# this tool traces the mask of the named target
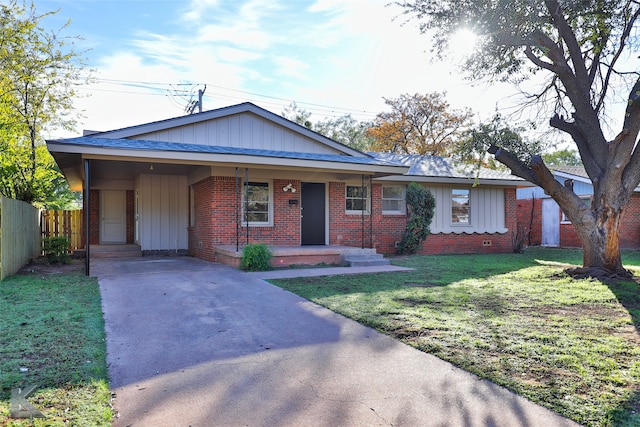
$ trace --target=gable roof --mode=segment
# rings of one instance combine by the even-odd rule
[[[249,102],[237,104],[203,112],[128,127],[102,132],[93,132],[87,136],[111,139],[134,139],[138,136],[154,132],[160,132],[175,128],[192,125],[213,120],[245,113],[253,114],[268,121],[276,124],[347,155],[361,157],[366,154],[347,146],[278,115]]]
[[[409,167],[409,171],[402,176],[385,178],[385,180],[431,182],[448,183],[460,183],[471,184],[475,183],[496,185],[517,186],[532,186],[534,185],[510,173],[486,168],[477,168],[472,165],[457,162],[453,159],[444,157],[412,154],[399,154],[370,152],[368,154],[382,160],[403,164]]]

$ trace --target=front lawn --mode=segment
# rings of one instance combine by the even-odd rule
[[[523,254],[437,256],[417,256],[394,260],[395,264],[417,269],[411,272],[271,280],[277,285],[396,338],[421,350],[435,355],[480,376],[491,380],[582,424],[590,426],[640,426],[640,286],[633,282],[608,285],[595,280],[574,280],[563,274],[563,268],[582,264],[582,251],[530,248]],[[640,252],[628,252],[623,255],[624,265],[640,276]]]
[[[109,426],[112,416],[105,355],[104,327],[98,286],[96,278],[87,278],[78,272],[72,273],[42,275],[36,273],[17,275],[0,282],[0,426]],[[30,420],[9,419],[11,389],[37,385],[37,390],[27,399],[47,418]]]

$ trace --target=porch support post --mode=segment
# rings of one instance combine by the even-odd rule
[[[248,198],[249,186],[249,173],[248,168],[246,168],[245,173],[245,215],[246,237],[246,243],[248,246],[249,242],[249,214],[248,216],[249,208]]]
[[[240,211],[241,207],[239,202],[240,192],[239,187],[239,183],[238,166],[235,169],[235,186],[236,218],[236,252],[240,251],[239,250],[239,246],[240,224],[239,220],[240,215]]]
[[[364,241],[365,237],[364,233],[365,227],[365,200],[366,202],[365,191],[364,175],[365,174],[361,175],[361,204],[362,208],[361,217],[361,248],[365,247]]]
[[[85,275],[90,277],[90,193],[90,159],[84,159],[84,175],[83,208],[84,212],[85,234]]]
[[[369,179],[369,191],[371,202],[369,218],[369,248],[373,248],[373,201],[372,180],[373,178],[370,174]]]

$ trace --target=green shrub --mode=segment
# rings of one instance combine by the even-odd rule
[[[435,206],[435,199],[429,190],[412,181],[408,186],[406,192],[406,202],[410,216],[406,224],[406,228],[396,251],[400,254],[412,254],[416,253],[421,242],[425,240],[430,233],[430,225],[434,214]]]
[[[243,252],[240,267],[246,271],[266,271],[271,269],[271,265],[270,262],[272,254],[265,244],[249,244],[243,248]]]
[[[43,239],[43,252],[49,263],[54,264],[67,264],[72,260],[68,252],[68,247],[70,242],[68,236],[57,236]]]

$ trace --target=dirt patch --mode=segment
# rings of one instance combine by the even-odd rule
[[[45,275],[60,274],[79,273],[83,271],[85,263],[84,264],[84,259],[72,259],[69,264],[52,264],[48,263],[47,258],[41,257],[34,260],[20,269],[17,274],[20,275]]]

